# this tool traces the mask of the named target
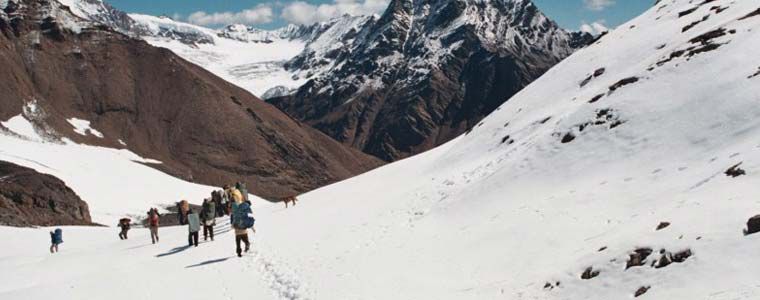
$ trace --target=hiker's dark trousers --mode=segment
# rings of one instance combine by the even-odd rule
[[[150,230],[152,242],[154,244],[159,241],[158,232],[158,226],[150,226]]]
[[[124,240],[128,238],[127,235],[128,230],[122,229],[120,233],[119,234],[119,238],[123,240]]]
[[[248,251],[250,247],[250,244],[247,234],[242,235],[236,235],[235,242],[236,240],[236,249],[238,256],[242,255],[241,243],[242,241],[245,245],[245,251]]]
[[[204,240],[207,240],[210,236],[210,238],[213,242],[214,238],[214,234],[213,225],[209,226],[204,225],[203,228],[204,234],[203,232]]]
[[[195,232],[190,232],[188,238],[188,240],[189,246],[193,246],[197,247],[198,246],[199,234],[197,231]]]

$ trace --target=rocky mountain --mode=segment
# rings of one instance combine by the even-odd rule
[[[179,57],[167,49],[158,48],[108,27],[77,17],[69,8],[55,1],[41,0],[12,1],[6,3],[0,17],[0,61],[4,69],[0,77],[0,120],[27,121],[49,142],[80,143],[109,148],[127,149],[151,160],[149,164],[168,173],[192,182],[219,185],[240,180],[247,182],[252,192],[268,198],[275,198],[307,190],[358,174],[379,165],[378,160],[337,143],[325,135],[296,121],[242,89]]]
[[[313,126],[344,143],[386,160],[394,160],[424,151],[449,140],[472,128],[485,116],[561,60],[589,42],[593,38],[587,34],[566,32],[550,20],[529,0],[459,0],[453,1],[431,0],[394,0],[379,19],[368,17],[342,21],[348,23],[333,27],[339,31],[327,41],[310,43],[304,52],[285,65],[290,71],[311,79],[290,96],[269,99],[272,103],[292,116]]]
[[[0,225],[7,226],[26,226],[79,225],[93,225],[87,204],[70,188],[58,178],[48,175],[39,173],[34,170],[0,160]]]

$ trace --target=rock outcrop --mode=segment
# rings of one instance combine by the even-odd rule
[[[78,195],[63,182],[54,176],[39,173],[34,170],[0,160],[0,225],[7,226],[24,226],[83,225],[96,225],[91,222],[88,206]]]

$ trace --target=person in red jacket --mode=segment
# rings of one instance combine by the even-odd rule
[[[151,208],[148,213],[148,223],[150,231],[152,241],[153,245],[159,241],[158,231],[160,215],[157,209],[155,208]]]

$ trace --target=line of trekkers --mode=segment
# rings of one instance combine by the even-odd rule
[[[242,251],[248,252],[250,248],[250,243],[247,232],[249,228],[255,233],[254,225],[255,221],[252,215],[251,204],[248,198],[248,191],[244,183],[237,182],[235,186],[225,185],[222,190],[213,191],[210,198],[204,199],[199,213],[194,212],[187,200],[177,201],[177,214],[179,225],[188,225],[188,245],[198,247],[199,233],[202,227],[205,242],[210,238],[214,242],[214,227],[216,223],[216,218],[224,216],[230,216],[230,224],[234,230],[237,256],[242,257]],[[153,245],[159,241],[158,232],[160,214],[156,208],[151,208],[147,214],[147,224],[150,229]],[[122,218],[118,225],[121,229],[118,237],[123,240],[127,239],[131,221],[129,218]],[[241,249],[241,243],[245,245],[245,249]]]

